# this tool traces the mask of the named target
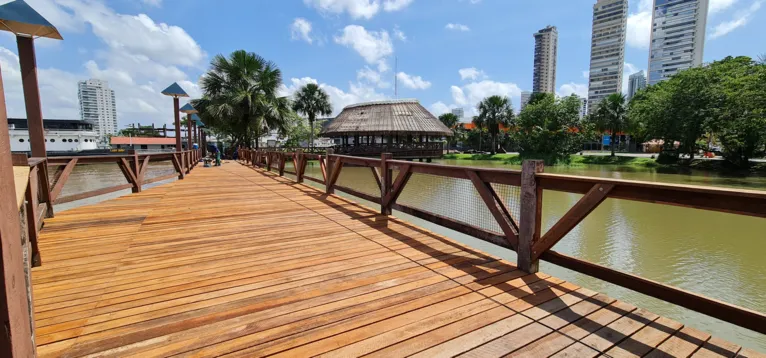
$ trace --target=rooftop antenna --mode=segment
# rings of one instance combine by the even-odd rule
[[[395,98],[399,99],[398,98],[398,80],[397,76],[398,72],[398,57],[395,56],[395,69],[394,73],[395,81]]]

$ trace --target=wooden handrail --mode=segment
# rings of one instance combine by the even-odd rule
[[[329,153],[325,156],[305,153],[301,155],[282,152],[277,158],[269,151],[244,152],[256,158],[252,161],[262,163],[261,158],[266,158],[266,165],[270,168],[274,158],[281,166],[286,157],[296,158],[296,171],[309,160],[319,160],[324,180],[308,177],[304,178],[326,185],[327,194],[337,190],[381,205],[381,213],[390,214],[393,209],[500,246],[518,251],[520,269],[536,273],[539,259],[705,314],[766,335],[766,315],[647,279],[555,252],[551,248],[606,199],[612,198],[686,207],[766,218],[766,192],[634,181],[543,173],[541,162],[530,166],[525,162],[523,171],[514,170],[466,167],[392,160],[384,154],[381,159],[353,157]],[[410,176],[415,173],[434,175],[471,181],[504,233],[497,233],[430,212],[396,203]],[[541,233],[542,190],[550,190],[584,194],[582,198],[556,223],[545,233]],[[335,184],[344,164],[371,168],[382,193],[378,197]],[[490,187],[492,183],[521,187],[521,217],[514,219]],[[392,177],[392,169],[400,170],[395,181]]]

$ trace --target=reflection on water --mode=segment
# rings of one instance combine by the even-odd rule
[[[761,312],[766,312],[766,219],[633,201],[608,199],[554,247],[560,252]],[[542,262],[541,271],[651,310],[656,313],[713,333],[717,336],[762,351],[766,351],[766,336],[562,268]],[[398,201],[490,229],[499,230],[486,221],[492,220],[472,187],[453,180],[446,182],[413,176]],[[643,170],[630,167],[591,166],[582,168],[548,167],[546,172],[682,184],[722,186],[766,190],[766,177],[725,177],[715,173],[690,170],[680,174],[650,169]],[[582,195],[545,190],[543,196],[543,228],[550,228]],[[397,212],[397,216],[490,253],[515,261],[514,252]],[[343,167],[343,185],[368,192],[376,192],[369,169]],[[444,164],[521,169],[497,162],[479,161],[445,161]],[[502,195],[511,209],[517,204],[518,192],[511,191],[509,195]],[[307,175],[322,178],[316,163],[308,163]],[[378,204],[366,203],[374,208]],[[449,195],[443,195],[448,188]]]
[[[76,165],[65,184],[59,197],[64,197],[85,192],[116,186],[122,184],[129,183],[126,179],[116,163],[105,163],[101,164],[94,164]],[[93,204],[102,201],[119,197],[131,193],[130,188],[112,193],[54,206],[54,211],[57,212],[85,205]],[[150,162],[145,178],[148,179],[170,174],[176,172],[171,162],[165,161],[163,162]],[[143,189],[149,188],[173,181],[174,179],[144,185]],[[49,167],[49,177],[52,184],[55,171],[55,167]]]

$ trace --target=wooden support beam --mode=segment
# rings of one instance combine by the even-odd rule
[[[399,167],[399,173],[396,179],[393,184],[392,189],[382,199],[383,206],[388,207],[395,203],[399,196],[402,192],[406,184],[410,178],[412,174],[411,170],[411,165],[406,164]]]
[[[145,178],[148,170],[148,165],[150,161],[151,155],[146,155],[140,167],[138,178],[139,183],[143,186]]]
[[[106,194],[118,191],[132,188],[133,184],[128,183],[112,187],[104,188],[87,192],[77,194],[59,198],[56,200],[55,204],[61,204],[84,199],[92,197]]]
[[[175,169],[178,174],[178,179],[180,180],[184,179],[185,174],[182,167],[182,164],[179,159],[179,153],[173,153],[172,162]]]
[[[16,194],[6,110],[6,103],[2,81],[2,74],[0,77],[0,242],[2,249],[0,253],[0,302],[0,321],[2,325],[0,332],[0,357],[18,358],[35,356],[34,333],[34,312],[30,309],[26,286],[26,277],[23,257],[21,224],[19,218],[19,209]],[[39,130],[42,135],[42,122],[39,122]]]
[[[322,174],[322,182],[325,183],[327,182],[327,177],[326,160],[326,156],[318,155],[318,160],[320,165],[320,169]]]
[[[284,176],[284,170],[286,163],[287,157],[285,153],[278,153],[279,162],[279,166],[278,168],[279,172],[279,176]]]
[[[139,186],[136,175],[133,171],[129,162],[124,158],[120,158],[120,163],[119,161],[118,166],[122,172],[127,181],[132,185],[132,192],[137,194],[138,190],[137,187]]]
[[[32,168],[30,172],[28,185],[25,194],[27,208],[26,212],[27,216],[28,238],[31,245],[31,264],[33,267],[37,267],[41,265],[41,259],[38,244],[39,225],[37,225],[40,216],[38,214],[39,206],[37,194],[38,192],[39,178],[38,174],[39,168],[38,166]]]
[[[517,251],[518,257],[518,265],[521,270],[531,273],[539,272],[539,261],[533,259],[532,251],[535,242],[539,240],[541,228],[542,194],[542,187],[538,186],[535,175],[537,173],[543,172],[544,168],[544,161],[532,160],[523,161],[521,179],[521,201],[519,238]]]
[[[514,248],[518,247],[518,234],[515,230],[515,225],[505,205],[499,200],[497,195],[491,185],[481,180],[476,172],[472,170],[466,170],[466,175],[469,177],[475,188],[493,216],[503,232],[510,246]]]
[[[64,185],[68,179],[68,178],[74,169],[79,159],[75,158],[69,161],[64,168],[56,181],[52,190],[51,191],[51,201],[54,203],[62,191]]]
[[[609,193],[616,186],[613,184],[596,184],[552,227],[545,233],[539,241],[534,244],[532,252],[532,256],[534,260],[538,259],[542,253],[550,249],[557,243],[606,199]]]
[[[385,199],[388,195],[391,189],[392,181],[392,171],[389,166],[389,161],[393,159],[393,153],[381,153],[381,171],[380,176],[376,177],[376,179],[380,188],[381,207],[380,211],[382,215],[392,215],[392,209],[391,205],[385,205],[384,202]],[[373,171],[376,169],[372,167]]]
[[[341,171],[343,167],[343,161],[339,158],[335,158],[333,164],[330,164],[334,157],[328,156],[328,171],[328,176],[327,180],[326,189],[327,194],[334,194],[334,187],[339,177]]]

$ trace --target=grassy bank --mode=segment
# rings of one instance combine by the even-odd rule
[[[766,163],[757,163],[752,166],[749,171],[730,167],[727,162],[716,160],[695,160],[688,166],[676,164],[660,164],[654,159],[641,157],[605,156],[593,156],[571,155],[568,162],[559,162],[555,166],[565,166],[574,167],[590,165],[610,165],[635,168],[639,169],[656,168],[679,169],[692,169],[737,174],[746,174],[751,173],[766,174]],[[521,165],[522,159],[518,154],[447,154],[442,159],[465,160],[477,160],[496,161],[511,165]]]

